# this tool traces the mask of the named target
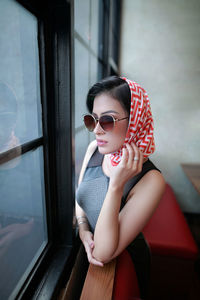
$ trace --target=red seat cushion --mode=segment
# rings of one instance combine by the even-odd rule
[[[191,259],[195,259],[198,253],[198,249],[193,237],[192,236],[189,227],[181,210],[177,202],[173,190],[168,183],[163,197],[160,202],[158,207],[148,223],[144,228],[143,233],[150,247],[153,254],[180,257]]]
[[[113,295],[112,299],[115,300],[122,300],[140,299],[140,293],[139,289],[138,282],[135,270],[134,265],[130,256],[130,255],[127,250],[125,250],[118,256],[117,260],[114,283],[113,288]]]

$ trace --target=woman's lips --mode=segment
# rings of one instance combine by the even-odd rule
[[[107,141],[102,140],[98,140],[97,138],[97,145],[99,146],[103,146],[107,144]]]

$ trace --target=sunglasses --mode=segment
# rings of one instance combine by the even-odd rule
[[[111,115],[104,115],[99,118],[99,119],[94,117],[92,114],[87,114],[83,116],[83,120],[86,127],[90,132],[94,131],[95,128],[98,122],[103,130],[107,132],[112,130],[114,128],[115,124],[115,122],[127,119],[130,117],[127,117],[119,119],[115,118]]]

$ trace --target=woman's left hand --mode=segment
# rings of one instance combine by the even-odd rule
[[[141,172],[144,159],[142,153],[136,145],[132,142],[131,144],[126,144],[126,148],[123,148],[122,153],[122,157],[120,162],[115,168],[114,166],[110,175],[110,183],[118,186],[122,184],[122,188],[128,180]]]
[[[88,261],[90,263],[97,266],[103,267],[103,263],[94,258],[92,253],[95,246],[93,238],[93,234],[89,231],[82,231],[80,237],[82,241],[87,255]]]

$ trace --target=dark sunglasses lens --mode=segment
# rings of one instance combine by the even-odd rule
[[[84,123],[86,127],[89,131],[93,131],[95,127],[95,122],[94,118],[90,115],[85,115],[84,118]]]
[[[112,130],[114,126],[114,120],[112,116],[106,115],[105,116],[101,116],[99,120],[100,126],[104,129],[102,130],[108,131]]]

